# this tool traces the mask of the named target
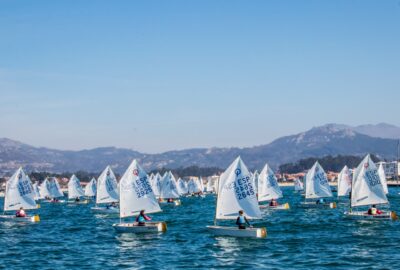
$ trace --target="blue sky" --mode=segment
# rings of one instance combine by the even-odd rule
[[[382,122],[400,125],[399,109],[400,88],[400,1],[298,1],[84,1],[24,1],[0,0],[0,137],[8,137],[38,146],[44,146],[62,149],[80,149],[101,146],[127,147],[150,153],[193,147],[232,146],[250,146],[268,143],[280,136],[297,133],[315,126],[332,122],[355,125]]]

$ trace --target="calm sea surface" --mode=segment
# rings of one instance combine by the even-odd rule
[[[242,239],[223,237],[214,237],[207,232],[205,226],[213,223],[215,196],[209,196],[205,198],[183,198],[181,207],[163,206],[163,213],[151,215],[154,220],[166,220],[168,225],[168,233],[156,235],[143,235],[117,234],[112,227],[113,223],[118,222],[119,218],[110,218],[92,213],[89,205],[72,205],[42,203],[39,212],[42,221],[37,224],[24,224],[0,223],[0,269],[184,269],[204,268],[249,269],[263,268],[272,269],[400,269],[400,222],[351,221],[343,218],[343,211],[347,208],[347,204],[339,204],[338,209],[303,209],[297,207],[301,200],[300,195],[294,193],[292,188],[284,188],[285,201],[290,202],[291,210],[285,211],[264,212],[266,217],[256,225],[267,227],[268,235],[266,239]],[[393,209],[400,213],[400,188],[391,188],[389,198]]]

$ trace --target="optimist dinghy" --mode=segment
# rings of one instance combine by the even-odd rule
[[[321,165],[317,161],[310,170],[306,173],[305,188],[305,201],[301,205],[302,207],[307,208],[336,208],[336,202],[321,202],[321,200],[315,201],[315,199],[320,199],[329,197],[333,197],[330,187],[326,174],[323,169]]]
[[[22,168],[19,168],[7,182],[6,187],[4,202],[4,212],[11,211],[18,211],[22,207],[24,210],[37,209],[38,207],[35,201],[35,192],[33,188],[32,184],[29,178],[25,173]],[[15,222],[39,222],[40,218],[39,215],[35,215],[31,216],[27,215],[26,217],[18,217],[15,215],[8,215],[4,214],[0,215],[0,219]]]
[[[393,211],[388,210],[386,211],[377,211],[377,213],[373,214],[368,211],[354,211],[352,207],[359,207],[371,205],[383,205],[389,203],[385,193],[384,184],[383,186],[375,164],[371,159],[368,154],[359,165],[353,174],[351,191],[350,210],[344,213],[348,218],[357,219],[380,220],[397,220],[397,214]]]
[[[351,189],[351,175],[350,171],[347,166],[344,166],[344,167],[341,171],[338,176],[338,184],[337,193],[338,199],[341,197],[348,197],[350,193]]]
[[[267,202],[272,200],[276,200],[283,197],[282,192],[278,184],[277,179],[274,173],[267,163],[260,174],[258,178],[258,202]],[[286,210],[290,209],[289,203],[285,203],[280,205],[276,204],[277,205],[265,204],[260,204],[260,208],[264,208],[278,210]]]
[[[95,178],[92,178],[90,182],[86,185],[84,192],[85,195],[87,199],[93,199],[96,195],[97,183]]]
[[[218,226],[217,224],[217,220],[234,220],[237,218],[239,210],[243,210],[246,217],[250,219],[261,219],[261,214],[252,180],[249,171],[243,162],[239,156],[220,177],[218,181],[218,192],[214,226],[207,226],[208,231],[217,236],[227,236],[251,238],[265,238],[267,234],[266,228],[253,228],[239,229],[238,227]]]
[[[175,178],[171,172],[166,172],[161,182],[160,201],[160,203],[165,203],[177,206],[181,205],[181,201],[179,200],[180,196],[177,184]],[[173,201],[172,202],[167,200],[169,199]]]
[[[114,224],[113,225],[117,232],[126,233],[160,233],[165,232],[167,227],[165,222],[146,222],[144,226],[139,226],[137,222],[131,223],[123,223],[121,219],[135,216],[139,214],[141,210],[145,210],[148,213],[152,213],[161,212],[161,209],[153,192],[146,173],[140,166],[136,160],[134,160],[120,180],[120,223]]]
[[[69,182],[68,183],[68,195],[69,203],[82,204],[87,204],[88,202],[88,200],[81,200],[81,196],[82,197],[85,195],[80,183],[79,179],[74,175],[72,175]]]
[[[92,207],[91,210],[101,213],[110,214],[119,214],[119,209],[117,206],[113,206],[112,203],[116,205],[119,201],[119,197],[118,186],[116,178],[110,166],[107,166],[98,178],[96,194],[96,206]],[[107,204],[107,206],[104,205]]]

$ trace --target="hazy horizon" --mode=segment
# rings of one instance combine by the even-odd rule
[[[338,123],[355,126],[360,124],[386,122],[400,127],[397,109],[400,98],[400,37],[397,33],[400,26],[400,6],[398,1],[234,1],[148,1],[144,2],[124,1],[87,1],[81,2],[59,1],[0,1],[0,33],[3,39],[0,45],[0,137],[5,137],[33,145],[57,149],[78,150],[110,146],[127,148],[146,153],[159,153],[176,149],[222,147],[249,147],[268,143],[279,137],[298,133],[328,123]]]

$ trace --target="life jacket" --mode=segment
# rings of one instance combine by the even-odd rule
[[[246,224],[245,217],[243,216],[239,216],[238,219],[238,223],[241,224]]]
[[[369,209],[371,210],[371,215],[376,215],[377,213],[377,208],[373,208]]]
[[[145,218],[141,215],[139,215],[137,219],[137,222],[142,223],[146,222],[145,221]]]

